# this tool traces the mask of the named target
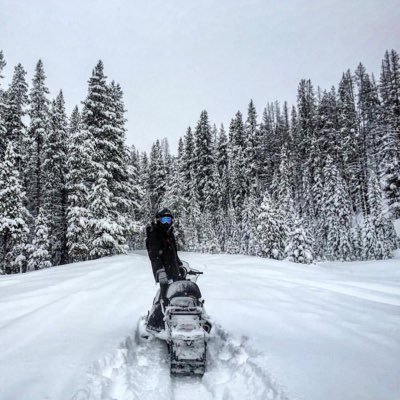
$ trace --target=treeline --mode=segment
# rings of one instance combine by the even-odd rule
[[[298,86],[297,105],[289,109],[288,104],[268,103],[259,118],[254,104],[251,100],[246,115],[238,111],[227,129],[211,124],[207,112],[203,111],[195,128],[189,128],[179,143],[176,156],[170,154],[167,140],[156,141],[149,155],[132,150],[132,162],[140,177],[140,185],[144,190],[139,213],[143,223],[150,220],[155,210],[161,206],[172,208],[177,215],[176,230],[181,248],[195,251],[240,253],[308,263],[315,259],[340,260],[363,260],[388,258],[398,243],[392,221],[400,216],[400,72],[399,55],[393,50],[384,54],[379,82],[360,64],[354,72],[348,70],[343,74],[338,86],[327,90],[315,89],[309,80],[302,80]],[[141,246],[144,239],[140,236],[136,246]]]
[[[42,62],[38,61],[30,89],[26,81],[26,72],[20,64],[16,66],[9,88],[1,86],[1,73],[6,63],[0,51],[0,273],[15,273],[121,253],[130,248],[144,248],[144,227],[153,217],[156,210],[164,205],[171,208],[177,217],[175,226],[180,248],[195,251],[240,253],[308,263],[315,259],[342,260],[386,259],[399,244],[393,228],[393,220],[400,217],[400,66],[398,53],[385,52],[379,82],[360,64],[354,72],[345,71],[337,88],[328,90],[315,89],[309,80],[301,80],[298,89],[297,105],[289,109],[287,104],[269,103],[259,117],[251,100],[245,117],[239,110],[226,128],[212,125],[206,111],[202,112],[196,127],[188,129],[181,139],[176,154],[171,154],[167,140],[156,141],[149,154],[126,147],[123,93],[119,84],[107,81],[101,61],[96,65],[88,82],[88,92],[80,111],[77,106],[67,117],[62,91],[50,101]]]
[[[119,253],[127,251],[127,239],[134,232],[139,193],[134,170],[130,166],[130,153],[125,144],[125,124],[123,94],[120,86],[114,82],[107,83],[101,60],[96,66],[88,82],[88,94],[82,105],[82,112],[76,106],[71,116],[67,118],[62,91],[50,102],[43,63],[38,61],[30,89],[26,81],[26,72],[20,63],[15,68],[11,83],[7,89],[0,86],[0,273],[16,273]],[[6,63],[0,51],[0,75]]]

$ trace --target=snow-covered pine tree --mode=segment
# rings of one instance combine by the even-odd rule
[[[127,252],[126,239],[124,236],[124,227],[116,221],[113,215],[113,208],[114,202],[113,195],[109,188],[108,183],[110,178],[104,168],[101,168],[96,174],[96,180],[88,199],[90,215],[89,228],[90,258],[94,259],[115,254]]]
[[[282,219],[269,193],[266,191],[259,209],[258,217],[257,236],[258,255],[268,258],[279,259],[283,258],[285,246],[285,230]]]
[[[45,212],[40,208],[37,216],[35,220],[35,226],[33,239],[32,243],[28,248],[29,255],[28,268],[29,271],[40,270],[38,269],[48,268],[52,266],[51,260],[50,247],[50,242],[48,226],[48,220]]]
[[[144,226],[148,224],[154,217],[153,210],[151,204],[151,197],[149,181],[150,174],[149,159],[146,152],[141,152],[139,160],[140,171],[139,180],[139,185],[143,192],[140,204],[141,216],[141,221]]]
[[[26,106],[28,103],[28,86],[25,79],[26,73],[21,64],[18,64],[15,68],[13,78],[5,97],[5,101],[6,105],[4,115],[7,140],[9,141],[13,141],[14,150],[17,158],[17,164],[21,178],[25,168],[24,162],[23,158],[26,144],[26,128],[23,119],[26,113]]]
[[[383,135],[380,145],[382,182],[385,196],[388,203],[391,216],[395,219],[400,218],[400,65],[399,56],[397,52],[393,50],[390,53],[387,51],[382,62],[381,78],[379,87],[383,105],[382,111],[383,117],[382,123]]]
[[[244,172],[246,178],[247,190],[247,197],[251,193],[255,193],[258,189],[258,174],[257,151],[257,140],[259,137],[258,133],[257,112],[252,99],[248,106],[248,110],[247,119],[245,125],[245,145],[246,169]]]
[[[6,64],[4,57],[3,51],[1,49],[0,51],[0,160],[2,159],[6,149],[6,138],[5,115],[5,104],[4,106],[5,101],[5,97],[4,92],[1,86],[1,81],[3,78],[2,71],[4,68]]]
[[[301,80],[298,89],[297,99],[298,115],[298,136],[295,141],[298,149],[300,165],[297,167],[301,168],[305,163],[308,160],[309,150],[313,136],[314,136],[316,120],[316,101],[313,86],[310,80]],[[311,172],[311,178],[313,175],[311,170]]]
[[[128,169],[130,190],[132,194],[130,209],[127,216],[129,225],[129,246],[132,249],[142,248],[142,242],[141,231],[143,227],[143,211],[141,208],[144,194],[144,190],[141,185],[140,178],[140,155],[133,144],[130,149],[129,165]]]
[[[318,234],[322,236],[323,257],[329,260],[333,260],[350,261],[352,253],[350,232],[351,224],[351,208],[348,196],[348,191],[337,167],[331,156],[327,154],[325,165],[323,170],[324,178],[324,193],[322,199],[322,210],[321,217],[319,221],[319,229]]]
[[[338,130],[338,117],[336,101],[336,93],[333,86],[330,92],[323,91],[321,100],[318,105],[315,130],[317,150],[321,155],[330,154],[337,165],[339,164],[340,158],[340,138]]]
[[[366,219],[364,237],[363,243],[364,247],[363,256],[364,259],[388,259],[391,255],[392,246],[391,235],[393,228],[390,221],[383,215],[383,209],[381,189],[377,176],[374,170],[369,168],[368,193],[368,200],[370,213]]]
[[[193,159],[196,183],[196,188],[198,195],[198,199],[201,211],[205,210],[206,203],[206,199],[212,196],[213,187],[213,183],[211,180],[213,173],[213,165],[214,161],[213,156],[213,149],[212,134],[207,111],[203,110],[200,115],[200,118],[197,124],[194,135],[195,149],[195,156]]]
[[[84,107],[82,113],[82,128],[85,133],[93,142],[92,165],[93,167],[92,184],[97,191],[112,201],[106,201],[102,208],[105,213],[103,217],[99,214],[100,210],[93,198],[89,205],[90,211],[94,210],[95,214],[91,215],[91,234],[101,235],[101,237],[94,236],[89,238],[96,250],[91,251],[91,256],[98,257],[102,254],[112,254],[124,251],[128,230],[127,214],[131,204],[129,185],[128,163],[129,159],[128,151],[124,144],[125,137],[124,118],[124,107],[122,99],[122,89],[114,83],[108,86],[106,80],[103,62],[99,61],[93,71],[88,86],[88,94],[84,102]],[[103,218],[111,223],[108,235],[114,234],[116,235],[105,240],[100,228],[96,224],[96,218]],[[103,253],[100,248],[102,242],[105,247]],[[106,211],[105,206],[110,208]],[[109,195],[104,193],[108,191]]]
[[[258,135],[256,142],[257,165],[259,182],[263,190],[271,184],[275,168],[275,144],[273,128],[273,118],[270,104],[263,110],[262,120],[259,126]]]
[[[42,61],[40,59],[36,66],[35,73],[30,94],[30,106],[29,110],[30,122],[28,133],[28,147],[27,151],[28,163],[27,179],[28,183],[28,208],[34,217],[37,216],[43,202],[43,168],[42,164],[43,160],[43,145],[49,129],[49,100],[46,98],[49,91],[45,84],[46,78]]]
[[[250,194],[246,199],[241,219],[240,236],[240,254],[255,255],[259,253],[257,232],[259,205],[255,194]]]
[[[228,145],[229,145],[223,124],[221,126],[218,137],[217,147],[216,154],[216,162],[219,175],[219,186],[221,191],[220,206],[225,213],[231,203],[230,188],[231,184],[230,183],[229,164],[230,162],[229,158]]]
[[[49,235],[51,259],[52,265],[58,265],[67,263],[68,258],[67,241],[67,199],[66,176],[68,126],[66,114],[64,98],[61,90],[56,99],[52,103],[50,115],[50,124],[48,132],[43,144],[43,159],[42,163],[43,181],[42,189],[43,191],[43,211],[47,219]]]
[[[9,141],[4,158],[0,165],[0,242],[1,246],[0,253],[0,273],[17,273],[26,271],[26,264],[25,249],[29,232],[27,223],[29,216],[24,204],[25,203],[24,194],[18,170],[17,159],[13,147],[13,143]]]
[[[338,115],[338,123],[340,147],[340,169],[342,172],[345,180],[348,184],[352,202],[353,209],[356,209],[357,203],[357,187],[359,178],[358,147],[359,136],[357,122],[357,114],[354,95],[354,85],[352,76],[350,70],[343,74],[339,84],[337,105]],[[356,211],[361,212],[361,210]]]
[[[134,216],[131,212],[134,203],[139,201],[140,194],[130,180],[129,167],[129,163],[130,157],[129,150],[125,144],[126,139],[125,116],[126,111],[123,100],[123,93],[119,84],[112,82],[108,88],[110,101],[109,107],[110,111],[109,116],[110,125],[109,130],[109,142],[108,161],[106,165],[112,175],[109,185],[114,197],[114,203],[113,212],[116,222],[120,224],[124,231],[124,237],[132,236],[135,230],[135,223]]]
[[[351,229],[351,233],[352,253],[352,260],[362,260],[363,258],[363,238],[365,226],[365,222],[362,218],[361,221],[356,221],[353,225]]]
[[[6,66],[6,62],[4,56],[3,50],[0,50],[0,79],[2,79],[5,77],[2,74],[2,72],[5,66]],[[2,94],[2,92],[0,89],[0,93]]]
[[[90,214],[88,208],[88,198],[91,188],[91,178],[93,174],[92,156],[93,152],[93,143],[89,135],[87,130],[83,130],[81,126],[81,117],[77,106],[72,113],[69,124],[69,133],[66,184],[67,192],[67,240],[68,258],[70,262],[83,261],[89,257],[89,251],[88,234]]]
[[[377,144],[378,142],[376,126],[378,122],[379,101],[376,86],[366,71],[365,67],[360,63],[355,72],[355,81],[357,85],[358,127],[359,136],[358,149],[359,156],[358,157],[358,175],[359,181],[357,186],[359,203],[357,208],[362,210],[364,217],[369,216],[368,201],[368,168],[373,168],[378,172],[377,151]]]
[[[234,119],[232,119],[229,130],[230,175],[232,204],[238,214],[241,215],[241,212],[247,191],[246,184],[246,180],[244,173],[246,167],[245,138],[244,126],[241,112],[239,110],[236,114]]]
[[[175,234],[179,250],[185,248],[184,216],[188,206],[183,195],[183,189],[181,169],[182,154],[178,154],[177,158],[171,158],[171,169],[166,181],[166,189],[161,204],[169,209],[170,209],[174,216],[174,226]]]
[[[313,262],[313,254],[312,249],[311,242],[304,228],[304,224],[298,214],[293,210],[292,224],[292,228],[287,234],[287,244],[285,249],[285,253],[288,260],[297,263],[309,264]]]
[[[201,251],[201,245],[203,242],[203,226],[202,215],[198,199],[195,184],[191,188],[191,193],[189,194],[190,202],[190,206],[185,212],[185,216],[182,218],[185,229],[185,243],[187,251]]]
[[[148,184],[150,199],[151,214],[154,215],[157,210],[161,207],[162,200],[164,196],[166,188],[166,171],[163,157],[161,147],[160,141],[158,139],[153,145],[150,154]]]
[[[182,161],[183,185],[183,191],[185,196],[188,198],[191,187],[194,183],[195,178],[194,173],[194,140],[192,131],[191,127],[188,127],[185,136],[184,134]]]

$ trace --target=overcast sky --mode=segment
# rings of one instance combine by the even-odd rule
[[[47,83],[53,96],[63,89],[69,111],[86,96],[88,78],[98,59],[104,60],[106,76],[120,83],[124,91],[128,122],[128,142],[143,150],[148,149],[156,138],[168,137],[173,147],[189,125],[195,124],[202,109],[208,109],[212,123],[228,123],[238,108],[245,112],[250,99],[254,99],[259,115],[267,101],[277,100],[295,102],[298,82],[302,78],[311,78],[315,86],[328,88],[339,81],[342,71],[348,68],[354,69],[361,60],[369,71],[378,73],[384,50],[393,48],[400,52],[400,0],[394,0],[141,0],[0,0],[0,47],[4,52],[8,64],[5,72],[9,79],[15,64],[21,62],[28,72],[31,81],[36,61],[42,57],[48,79]]]

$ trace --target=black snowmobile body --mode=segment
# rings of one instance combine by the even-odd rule
[[[197,284],[189,279],[187,279],[171,283],[168,288],[166,294],[166,303],[165,307],[158,291],[154,300],[152,311],[148,314],[146,330],[155,336],[167,342],[170,358],[170,371],[172,375],[203,375],[205,371],[207,339],[212,327],[204,308],[200,290]],[[159,319],[161,311],[165,325],[165,329],[159,332],[155,332],[152,328],[152,324],[157,316]],[[188,269],[186,275],[194,275],[196,278],[202,272]]]

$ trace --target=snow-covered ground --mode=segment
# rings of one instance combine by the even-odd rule
[[[400,258],[379,262],[331,263],[306,266],[245,256],[182,254],[182,258],[205,273],[199,280],[206,307],[215,324],[210,344],[207,371],[203,378],[173,378],[169,376],[166,349],[162,342],[155,340],[147,342],[139,340],[135,331],[140,316],[146,313],[156,289],[145,253],[139,253],[58,267],[26,274],[0,277],[0,400],[13,400],[186,399],[227,399],[380,400],[400,399]]]

